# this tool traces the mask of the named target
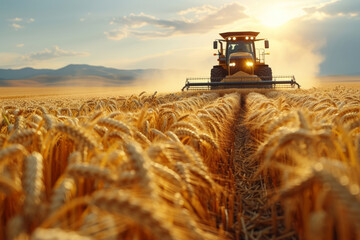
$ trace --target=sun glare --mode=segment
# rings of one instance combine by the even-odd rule
[[[301,15],[302,15],[302,11],[297,9],[293,9],[285,6],[274,6],[264,10],[260,16],[258,17],[262,24],[268,27],[275,28],[275,27],[279,27],[283,25],[292,19]]]

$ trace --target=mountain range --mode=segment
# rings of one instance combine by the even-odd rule
[[[159,74],[167,70],[149,69],[144,69],[124,70],[112,68],[108,68],[101,66],[94,66],[82,64],[71,64],[62,68],[56,69],[36,69],[32,68],[12,69],[0,69],[0,86],[61,86],[65,85],[67,86],[71,85],[100,86],[107,86],[128,85],[132,83],[136,80]]]

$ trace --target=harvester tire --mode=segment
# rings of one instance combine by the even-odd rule
[[[211,70],[211,82],[219,82],[224,78],[227,76],[227,72],[223,67],[219,66],[214,66]]]
[[[227,72],[223,67],[216,65],[211,70],[211,82],[219,82],[227,76]],[[212,91],[219,88],[216,86],[211,86]]]
[[[266,65],[262,66],[258,66],[258,67],[255,71],[255,75],[256,75],[260,78],[261,78],[262,81],[272,81],[272,69]]]

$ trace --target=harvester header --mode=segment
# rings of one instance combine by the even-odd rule
[[[216,54],[218,57],[218,65],[213,66],[211,70],[211,75],[209,79],[202,78],[203,82],[198,82],[199,78],[187,78],[185,85],[182,89],[211,89],[234,88],[275,88],[275,86],[282,86],[286,85],[292,87],[301,87],[295,80],[294,76],[272,76],[272,70],[265,62],[265,56],[269,54],[264,50],[269,48],[269,41],[266,39],[258,39],[259,32],[249,31],[238,31],[236,32],[228,32],[220,33],[221,39],[214,40],[213,49],[217,50]],[[256,48],[255,43],[258,41],[264,41],[264,48]],[[220,44],[220,50],[218,47]]]

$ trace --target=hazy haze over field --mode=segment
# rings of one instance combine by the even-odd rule
[[[219,38],[218,32],[244,30],[261,31],[260,36],[270,39],[270,55],[267,59],[275,74],[294,74],[303,87],[313,86],[315,76],[323,75],[360,75],[358,56],[360,55],[360,5],[357,0],[343,0],[255,1],[246,0],[240,1],[203,1],[167,1],[163,0],[153,1],[138,0],[129,2],[111,0],[103,2],[91,0],[68,1],[0,0],[0,29],[2,37],[0,39],[0,68],[20,68],[24,67],[47,68],[60,68],[70,64],[87,64],[125,69],[144,69],[148,68],[169,69],[187,69],[193,72],[195,76],[208,76],[211,68],[216,62],[211,46],[214,39]],[[184,83],[184,77],[174,74],[155,78],[165,84],[171,89],[178,90],[178,82]]]

